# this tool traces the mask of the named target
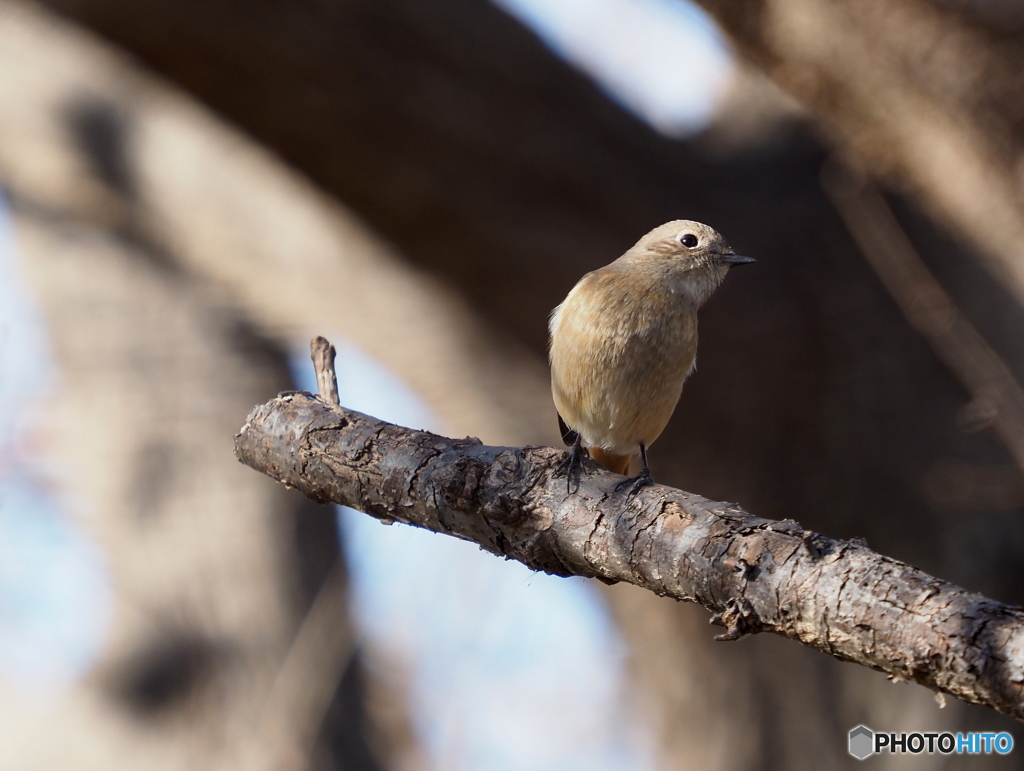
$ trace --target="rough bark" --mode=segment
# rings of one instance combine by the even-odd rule
[[[634,495],[615,486],[622,479],[589,465],[571,494],[560,469],[566,453],[546,447],[489,447],[472,438],[454,440],[397,426],[325,402],[304,392],[289,392],[253,410],[235,441],[238,459],[319,501],[355,507],[387,523],[400,521],[474,542],[493,553],[554,575],[594,577],[608,583],[626,581],[673,599],[697,602],[716,613],[714,620],[727,628],[720,641],[768,630],[848,661],[858,663],[1024,719],[1024,611],[969,592],[898,561],[874,553],[859,541],[838,541],[805,529],[793,520],[773,521],[753,516],[735,504],[722,503],[663,486],[648,486]]]

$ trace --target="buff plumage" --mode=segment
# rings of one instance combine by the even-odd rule
[[[695,367],[697,345],[697,310],[724,278],[730,266],[753,261],[736,255],[716,231],[700,223],[679,219],[654,229],[616,261],[583,277],[551,315],[550,355],[553,399],[563,423],[579,436],[579,442],[596,460],[617,473],[628,473],[632,460],[653,443],[664,430],[679,399],[684,382]]]

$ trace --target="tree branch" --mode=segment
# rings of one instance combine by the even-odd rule
[[[858,541],[838,541],[804,529],[791,519],[777,522],[754,517],[735,504],[717,502],[664,486],[645,487],[634,498],[613,490],[621,479],[588,461],[578,491],[568,495],[558,468],[566,453],[549,447],[493,447],[471,438],[458,440],[401,427],[327,403],[304,392],[288,392],[254,409],[234,442],[238,459],[319,501],[355,507],[387,523],[399,521],[472,541],[491,552],[554,575],[594,577],[609,583],[625,581],[678,600],[696,601],[716,614],[712,620],[727,628],[718,639],[732,640],[760,631],[775,632],[837,657],[1024,719],[1024,611],[977,595],[874,552]]]
[[[990,424],[1024,473],[1024,392],[1009,366],[978,331],[920,257],[883,197],[873,185],[859,173],[846,169],[840,160],[833,158],[823,169],[822,184],[869,263],[913,328],[927,340],[936,354],[971,395],[971,413],[979,418],[979,427]]]

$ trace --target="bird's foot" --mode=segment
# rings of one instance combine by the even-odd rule
[[[571,448],[566,458],[555,468],[554,475],[557,476],[564,473],[567,480],[567,494],[572,494],[579,489],[580,479],[583,467],[583,448],[578,438]]]
[[[637,476],[627,478],[616,484],[613,489],[616,493],[629,485],[630,490],[627,496],[627,500],[632,498],[643,488],[655,484],[650,472],[649,468],[645,467]]]

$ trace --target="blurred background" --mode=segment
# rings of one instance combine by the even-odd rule
[[[732,276],[701,313],[700,366],[650,459],[657,480],[842,538],[865,537],[874,549],[1009,604],[1024,600],[1024,10],[1008,0],[502,0],[0,0],[0,767],[15,769],[264,769],[390,771],[545,769],[814,769],[851,767],[846,732],[861,722],[878,730],[1017,730],[1014,721],[823,655],[769,635],[716,644],[707,612],[635,589],[538,575],[464,543],[312,504],[234,461],[231,441],[251,407],[288,388],[313,387],[307,340],[321,333],[338,345],[341,402],[385,419],[494,444],[558,444],[545,364],[546,316],[583,273],[610,262],[653,226],[677,217],[706,221],[758,264]],[[870,762],[888,768],[1024,767],[1017,752],[1008,756],[879,756]]]

